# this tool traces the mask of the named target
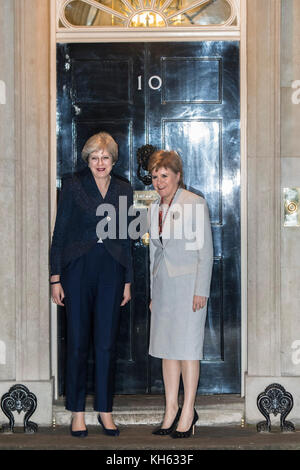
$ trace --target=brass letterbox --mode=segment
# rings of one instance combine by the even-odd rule
[[[134,206],[135,208],[144,209],[148,209],[148,208],[152,202],[159,198],[158,194],[156,191],[152,190],[144,190],[146,191],[140,190],[136,190],[138,191],[134,191]]]
[[[134,207],[137,209],[141,209],[139,210],[145,209],[147,210],[151,204],[153,202],[159,198],[157,191],[151,190],[142,191],[144,190],[137,191],[134,191]],[[142,237],[141,235],[141,240],[144,246],[148,246],[150,242],[150,238],[149,233],[145,233]]]

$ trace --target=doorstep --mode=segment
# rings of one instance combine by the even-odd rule
[[[164,395],[117,395],[114,399],[113,415],[116,425],[154,425],[159,424],[162,420],[164,412]],[[245,400],[238,395],[202,395],[197,397],[195,407],[199,416],[197,426],[207,426],[240,425],[244,423],[244,414]],[[71,413],[64,408],[64,399],[59,399],[53,403],[53,425],[69,425]],[[93,410],[93,398],[87,396],[85,421],[87,425],[97,425],[97,415]]]

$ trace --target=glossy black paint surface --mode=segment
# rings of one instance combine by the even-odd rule
[[[119,144],[119,160],[115,168],[116,173],[129,179],[135,189],[148,190],[137,177],[136,151],[142,145],[148,143],[161,148],[171,148],[178,151],[184,161],[184,178],[187,188],[205,197],[209,207],[213,233],[215,257],[211,293],[206,324],[205,359],[201,364],[201,376],[198,393],[238,393],[240,389],[240,149],[239,44],[234,42],[209,41],[194,43],[58,44],[58,107],[58,178],[69,172],[83,168],[80,153],[85,140],[100,129],[110,132]],[[131,305],[123,307],[117,351],[116,393],[159,393],[163,391],[160,360],[148,357],[148,349],[150,313],[148,308],[149,300],[148,248],[138,241],[134,245],[134,262],[135,278]],[[59,348],[60,394],[64,388],[64,352],[65,334],[63,311],[59,321]],[[93,390],[92,379],[93,359],[90,355],[89,390]]]

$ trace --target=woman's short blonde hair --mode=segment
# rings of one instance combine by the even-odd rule
[[[180,179],[178,184],[180,188],[185,188],[183,180],[183,166],[182,161],[180,157],[176,151],[170,150],[157,150],[150,156],[148,164],[148,171],[152,174],[153,171],[156,171],[162,167],[170,169],[176,174],[180,173]]]
[[[114,164],[118,159],[118,145],[110,134],[106,132],[99,132],[88,139],[85,144],[82,151],[82,157],[87,163],[88,161],[89,155],[93,152],[101,150],[106,149],[111,156]]]

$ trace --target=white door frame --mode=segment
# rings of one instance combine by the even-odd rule
[[[241,179],[240,183],[241,193],[241,314],[241,396],[245,396],[244,378],[247,371],[247,13],[246,0],[241,0],[240,13],[240,31],[231,31],[222,30],[215,32],[205,31],[201,32],[197,31],[190,32],[186,30],[182,32],[172,31],[158,33],[158,31],[137,31],[119,32],[113,29],[105,34],[88,31],[84,33],[75,31],[63,38],[56,35],[56,2],[52,0],[50,4],[51,12],[50,69],[50,188],[50,211],[51,217],[50,226],[52,235],[56,213],[56,124],[56,42],[75,42],[79,43],[86,42],[166,42],[174,42],[216,40],[240,41],[240,63],[241,139]],[[57,335],[57,307],[51,302],[51,374],[54,379],[54,399],[58,399],[58,366]]]

